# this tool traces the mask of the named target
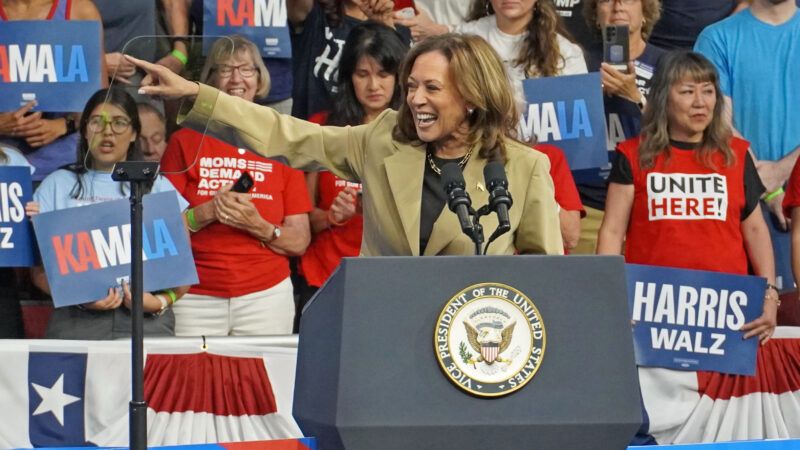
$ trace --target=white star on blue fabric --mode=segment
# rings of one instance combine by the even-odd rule
[[[64,373],[58,379],[51,388],[44,387],[31,382],[33,387],[42,400],[32,415],[34,416],[51,412],[54,416],[61,426],[63,426],[64,412],[64,407],[80,400],[81,398],[64,393],[63,384]]]

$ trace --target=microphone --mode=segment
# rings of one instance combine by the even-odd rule
[[[484,168],[484,177],[487,188],[489,192],[489,208],[497,213],[498,221],[498,227],[489,239],[489,243],[501,235],[509,231],[511,227],[508,210],[512,207],[513,202],[510,194],[508,191],[508,183],[504,168],[502,163],[495,161],[487,164]]]
[[[474,227],[470,218],[471,202],[469,195],[466,191],[466,185],[459,165],[455,163],[447,163],[441,169],[441,175],[442,185],[447,196],[447,202],[449,209],[457,215],[462,231],[469,236],[474,242]]]

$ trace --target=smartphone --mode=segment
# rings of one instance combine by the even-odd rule
[[[602,28],[603,48],[603,61],[618,70],[625,73],[628,73],[629,51],[629,27],[626,25],[609,25]]]
[[[247,193],[253,188],[254,184],[254,180],[248,172],[243,172],[239,179],[236,181],[231,190],[238,193]]]

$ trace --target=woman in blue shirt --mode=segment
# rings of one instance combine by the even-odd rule
[[[89,100],[83,112],[79,128],[80,136],[76,161],[54,172],[44,179],[33,196],[42,213],[107,201],[128,198],[130,190],[128,183],[120,183],[111,179],[111,171],[117,162],[141,158],[137,140],[142,128],[134,99],[122,90],[112,88],[98,91]],[[65,339],[109,339],[130,336],[130,319],[131,295],[127,285],[109,288],[105,297],[88,301],[81,305],[56,309],[48,324],[46,337]],[[174,317],[169,306],[189,288],[179,287],[161,292],[144,292],[145,333],[152,335],[174,335]],[[43,266],[33,268],[32,277],[34,284],[45,292],[50,292]],[[146,188],[146,192],[175,191],[169,181],[160,176]],[[176,191],[182,209],[189,205]]]

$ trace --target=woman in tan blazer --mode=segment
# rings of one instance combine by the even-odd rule
[[[280,114],[271,109],[235,98],[205,85],[193,83],[147,62],[129,58],[153,76],[152,85],[141,87],[141,93],[166,97],[197,96],[191,109],[179,118],[181,125],[209,134],[229,143],[254,150],[267,157],[285,157],[294,168],[313,170],[321,164],[339,177],[362,182],[364,226],[361,254],[367,256],[435,255],[468,255],[474,253],[474,244],[461,230],[456,215],[446,209],[446,198],[439,179],[443,164],[456,163],[462,168],[467,192],[478,207],[489,200],[481,171],[489,161],[499,161],[504,164],[514,205],[509,212],[512,232],[501,235],[489,248],[488,254],[538,253],[559,255],[563,251],[553,187],[547,157],[530,149],[513,138],[518,116],[513,96],[502,62],[486,42],[476,36],[444,35],[429,39],[415,46],[408,54],[399,76],[406,101],[398,112],[386,111],[368,125],[349,127],[320,126]],[[497,227],[496,215],[483,217],[483,228],[491,232]]]

